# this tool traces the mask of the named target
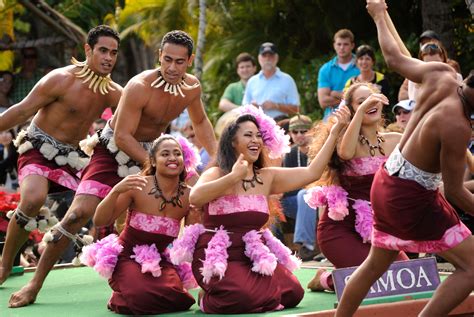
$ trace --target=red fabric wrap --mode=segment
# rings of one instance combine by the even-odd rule
[[[374,212],[374,227],[378,230],[404,240],[414,240],[418,241],[429,240],[438,240],[442,238],[446,230],[459,223],[459,218],[454,209],[445,199],[438,190],[434,191],[426,189],[415,181],[403,179],[395,176],[390,176],[383,166],[382,166],[375,175],[371,191],[371,201]]]

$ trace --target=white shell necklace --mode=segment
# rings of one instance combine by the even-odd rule
[[[82,69],[75,73],[75,77],[80,78],[86,78],[81,82],[86,83],[90,81],[88,88],[92,90],[95,94],[98,88],[101,95],[106,95],[110,90],[115,91],[111,84],[113,82],[109,74],[106,76],[102,76],[97,74],[87,65],[86,61],[80,62],[73,57],[72,56],[71,62],[74,66],[78,67],[82,67]]]
[[[163,86],[164,86],[164,92],[167,92],[172,95],[176,96],[180,95],[184,98],[185,96],[183,92],[183,90],[191,90],[196,88],[200,86],[199,82],[196,83],[192,85],[188,85],[185,81],[185,75],[178,84],[171,84],[167,82],[166,81],[162,76],[160,68],[158,68],[158,78],[154,81],[151,83],[151,87],[155,88],[159,88]]]

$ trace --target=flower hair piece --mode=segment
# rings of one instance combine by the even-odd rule
[[[258,124],[264,143],[269,150],[269,157],[273,159],[280,158],[284,154],[290,152],[290,137],[286,135],[283,129],[277,125],[274,119],[265,114],[261,108],[258,108],[252,105],[247,105],[239,107],[240,115],[249,114],[254,116]]]
[[[181,136],[177,136],[176,139],[180,145],[183,153],[185,169],[188,172],[195,169],[202,163],[201,160],[198,150],[194,145],[185,138]]]

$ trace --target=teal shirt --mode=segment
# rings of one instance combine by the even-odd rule
[[[226,99],[237,105],[242,105],[242,101],[244,96],[245,88],[244,83],[243,85],[242,81],[238,81],[230,84],[227,86],[221,99]]]

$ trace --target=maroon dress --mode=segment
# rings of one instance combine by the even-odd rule
[[[154,244],[161,254],[177,235],[179,231],[179,220],[141,213],[133,210],[129,215],[125,228],[118,239],[123,248],[119,256],[112,277],[108,280],[113,292],[107,307],[117,313],[134,315],[170,313],[187,310],[196,302],[192,296],[186,291],[175,267],[163,255],[160,262],[161,272],[160,277],[155,277],[149,272],[143,273],[140,264],[130,257],[134,255],[133,248],[138,245],[149,245]]]
[[[295,306],[303,299],[304,291],[296,277],[282,265],[278,263],[272,275],[265,275],[252,271],[252,261],[244,254],[245,246],[242,237],[251,230],[260,230],[268,219],[268,204],[265,195],[228,195],[217,199],[209,203],[204,209],[203,223],[206,229],[211,229],[201,234],[197,242],[193,258],[192,267],[194,276],[205,293],[200,302],[201,310],[207,313],[223,313],[227,314],[244,313],[256,313],[281,309]],[[209,283],[205,283],[200,270],[205,259],[205,250],[214,233],[210,231],[221,226],[227,230],[231,243],[227,249],[228,255],[226,272],[222,279],[212,277]]]

